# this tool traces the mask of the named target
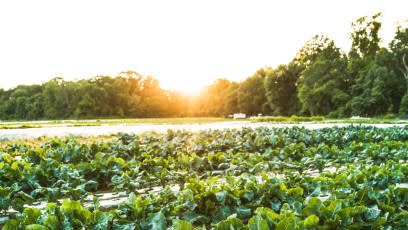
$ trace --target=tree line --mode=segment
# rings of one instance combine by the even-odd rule
[[[338,48],[333,40],[323,35],[317,35],[308,41],[290,63],[281,65],[275,68],[267,67],[260,69],[242,82],[235,82],[220,78],[207,87],[198,95],[193,97],[160,88],[158,81],[150,76],[144,76],[132,71],[120,73],[117,77],[99,76],[90,79],[77,81],[65,81],[61,78],[55,78],[41,85],[21,85],[9,90],[0,89],[0,119],[26,119],[30,120],[41,119],[122,117],[172,117],[195,116],[225,116],[229,114],[240,112],[250,115],[264,114],[289,116],[294,115],[319,115],[333,117],[346,117],[354,115],[365,116],[375,116],[391,113],[408,114],[408,28],[398,27],[394,38],[387,47],[382,47],[379,32],[381,28],[381,13],[368,17],[361,17],[352,24],[351,50],[347,53]]]

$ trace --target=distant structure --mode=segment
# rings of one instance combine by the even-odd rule
[[[264,114],[260,113],[256,116],[250,116],[249,119],[257,119],[263,117],[263,115]]]
[[[246,114],[242,113],[236,113],[234,114],[233,115],[233,119],[245,119],[246,118]]]
[[[353,119],[370,119],[367,117],[355,116],[353,116],[349,118]]]

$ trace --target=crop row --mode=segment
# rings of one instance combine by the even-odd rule
[[[33,208],[26,208],[22,213],[17,215],[5,225],[4,229],[19,229],[29,226],[47,229],[164,229],[174,227],[178,229],[206,228],[213,227],[217,229],[282,229],[343,229],[348,228],[355,229],[389,227],[400,229],[407,226],[408,214],[406,210],[408,201],[408,188],[401,184],[408,176],[408,166],[398,163],[388,162],[380,166],[363,165],[359,166],[348,166],[340,173],[325,173],[316,177],[298,174],[287,173],[283,179],[263,175],[259,178],[250,175],[246,175],[238,178],[231,177],[202,180],[191,178],[180,192],[176,192],[166,189],[156,194],[136,195],[132,194],[119,208],[106,212],[100,211],[97,198],[92,208],[86,209],[78,201],[66,200],[60,205],[50,203],[44,211]],[[380,184],[377,178],[381,178]]]
[[[369,127],[350,126],[350,127],[313,130],[298,128],[267,128],[232,130],[215,130],[196,133],[180,131],[169,131],[165,134],[148,134],[140,136],[122,134],[112,141],[82,143],[80,138],[51,138],[36,144],[7,143],[0,148],[0,212],[6,213],[12,208],[17,211],[5,227],[13,225],[17,229],[32,225],[41,229],[36,223],[54,229],[50,221],[65,229],[90,228],[101,229],[122,228],[137,229],[151,229],[151,223],[163,223],[158,230],[182,225],[187,228],[200,226],[221,228],[230,224],[244,228],[256,222],[276,229],[290,219],[290,229],[308,229],[315,225],[329,229],[334,226],[341,228],[361,228],[369,226],[402,226],[407,223],[407,194],[408,127],[381,129]],[[128,201],[113,210],[104,212],[99,209],[96,199],[94,208],[86,209],[81,203],[86,196],[92,193],[104,191],[123,191],[131,194],[138,189],[179,184],[180,191],[165,190],[156,194],[130,195]],[[320,200],[320,207],[331,207],[337,202],[336,213],[329,216],[318,212],[308,213],[303,212],[311,200]],[[143,216],[136,216],[130,211],[124,211],[132,199],[137,199],[149,208],[142,210]],[[47,210],[24,207],[41,200],[49,203]],[[67,207],[73,205],[76,213],[84,213],[85,217],[67,217]],[[185,207],[187,200],[180,200],[180,194],[192,193],[191,207]],[[367,218],[368,212],[376,212],[375,217]],[[358,217],[350,212],[359,210]],[[67,198],[61,205],[60,198]],[[102,222],[104,227],[96,228]],[[356,207],[347,211],[346,207]],[[138,204],[137,210],[144,205]]]

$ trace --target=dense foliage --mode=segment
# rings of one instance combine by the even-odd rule
[[[134,72],[125,72],[114,78],[107,76],[98,76],[90,79],[74,82],[56,78],[41,85],[21,86],[7,90],[0,89],[0,119],[50,119],[73,118],[118,117],[158,117],[181,116],[225,116],[229,114],[241,112],[251,115],[263,114],[289,116],[294,115],[303,115],[345,117],[353,115],[372,116],[394,113],[406,114],[408,110],[408,29],[398,25],[396,35],[387,47],[382,47],[379,32],[381,28],[381,13],[370,17],[362,17],[352,24],[351,49],[348,54],[339,49],[332,40],[324,36],[316,36],[309,40],[290,63],[273,68],[267,67],[259,69],[254,75],[239,83],[221,79],[204,89],[198,96],[189,96],[161,89],[157,81],[151,77],[144,77]]]
[[[41,139],[36,142],[7,142],[0,147],[0,212],[7,213],[12,207],[17,213],[8,214],[10,219],[2,229],[203,229],[213,227],[217,229],[403,229],[408,227],[408,163],[408,126],[384,129],[359,126],[313,130],[301,128],[259,128],[255,129],[202,131],[197,133],[181,131],[169,131],[165,134],[148,134],[140,136],[122,134],[112,140],[104,141],[86,140],[74,137]],[[108,209],[100,207],[99,199],[95,197],[93,203],[85,205],[84,201],[85,195],[105,191],[125,192],[129,194],[127,200],[118,206]],[[139,189],[162,186],[161,191],[138,194]],[[48,203],[44,209],[27,207],[35,201],[44,201]],[[178,189],[172,189],[172,185],[178,185]]]

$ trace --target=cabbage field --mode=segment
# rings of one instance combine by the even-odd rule
[[[348,126],[310,130],[298,127],[276,128],[265,127],[198,131],[168,131],[163,134],[152,132],[138,135],[120,134],[107,138],[75,137],[45,138],[23,141],[14,140],[4,141],[0,147],[0,223],[3,229],[95,229],[138,229],[173,230],[208,229],[233,230],[244,229],[256,230],[278,229],[408,229],[408,127],[379,128],[368,126]]]

